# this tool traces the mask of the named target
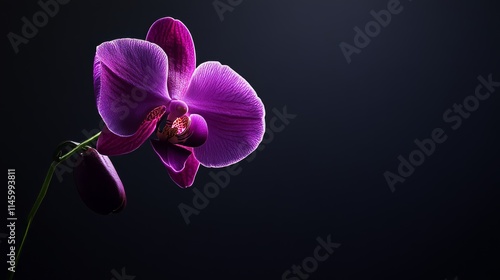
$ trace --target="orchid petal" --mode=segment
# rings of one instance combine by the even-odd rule
[[[103,43],[97,47],[94,64],[94,88],[98,111],[111,132],[119,136],[130,136],[137,132],[143,121],[151,110],[170,101],[166,84],[168,67],[168,59],[163,50],[155,44],[143,40],[133,39],[118,39]]]
[[[97,150],[102,154],[112,156],[120,155],[130,153],[138,148],[149,138],[156,129],[157,124],[166,111],[165,106],[160,106],[151,111],[133,136],[123,137],[119,136],[110,131],[105,125],[97,142]]]
[[[170,169],[175,172],[179,172],[183,170],[185,166],[186,162],[188,158],[192,153],[192,151],[183,147],[176,145],[166,141],[151,140],[152,147],[160,158],[167,169]]]
[[[172,169],[167,167],[167,171],[171,179],[181,188],[187,188],[192,186],[194,182],[200,164],[198,160],[196,159],[194,154],[192,153],[188,158],[186,162],[183,170],[177,172]]]
[[[195,49],[192,37],[188,29],[181,21],[168,17],[164,17],[154,22],[147,33],[146,40],[156,44],[162,48],[168,57],[168,90],[172,99],[182,99],[182,96],[187,88],[191,77],[196,67],[196,60]]]
[[[224,167],[237,162],[246,157],[257,148],[261,141],[265,130],[264,118],[265,114],[263,103],[249,83],[228,66],[224,66],[217,62],[207,62],[200,65],[194,73],[189,87],[183,99],[188,105],[191,113],[201,115],[206,121],[208,125],[208,136],[206,142],[199,147],[194,148],[195,155],[202,165],[209,167]]]

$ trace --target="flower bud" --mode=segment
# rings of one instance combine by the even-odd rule
[[[92,210],[97,213],[104,215],[121,211],[126,205],[126,194],[122,183],[109,157],[99,154],[96,149],[90,147],[78,154],[81,162],[74,168],[74,176],[77,189],[84,203]]]

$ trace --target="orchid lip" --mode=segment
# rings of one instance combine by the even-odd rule
[[[189,129],[191,122],[191,118],[187,115],[188,111],[188,105],[184,102],[180,100],[172,100],[169,105],[169,112],[166,118],[166,122],[163,128],[159,127],[156,134],[160,141],[167,141],[173,144],[180,144],[184,143],[191,134]]]
[[[206,122],[202,116],[195,114],[187,114],[188,110],[187,104],[178,100],[173,100],[169,106],[170,111],[167,116],[164,116],[163,122],[157,126],[156,136],[160,142],[180,145],[190,147],[198,147],[204,144],[208,135],[208,128]]]
[[[168,116],[165,126],[160,130],[159,128],[157,131],[157,136],[160,141],[167,141],[173,144],[181,144],[185,142],[192,134],[190,130],[191,118],[186,115],[182,115],[182,116],[175,118],[172,122]]]

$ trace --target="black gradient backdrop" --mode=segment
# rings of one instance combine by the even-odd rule
[[[388,0],[364,1],[243,1],[220,19],[211,1],[70,1],[15,55],[6,34],[21,32],[23,15],[29,18],[40,9],[35,0],[2,2],[4,72],[2,82],[3,145],[2,168],[16,168],[17,239],[20,243],[27,216],[39,190],[57,144],[66,139],[81,141],[86,137],[81,131],[99,128],[100,119],[93,99],[92,64],[96,45],[105,41],[123,37],[144,38],[150,25],[160,17],[171,16],[183,21],[189,27],[196,45],[198,63],[214,59],[233,68],[250,82],[265,103],[267,124],[284,107],[297,117],[266,141],[265,148],[250,161],[241,161],[241,174],[230,177],[230,184],[186,225],[178,207],[181,202],[191,206],[195,188],[201,190],[211,180],[210,169],[201,168],[192,189],[177,188],[148,144],[131,154],[112,158],[126,188],[129,206],[120,214],[107,216],[94,215],[80,200],[70,173],[64,174],[60,183],[56,176],[33,224],[16,275],[16,279],[118,279],[114,272],[127,272],[123,279],[218,279],[281,279],[284,272],[313,254],[318,237],[342,244],[326,261],[320,263],[309,279],[500,279],[499,262],[499,122],[500,87],[456,130],[442,120],[445,111],[475,92],[478,74],[500,81],[500,10],[496,1],[400,1],[403,9],[348,65],[338,45],[342,42],[353,44],[354,26],[362,27],[373,18],[369,11],[386,9]],[[386,171],[397,172],[398,155],[406,156],[417,147],[412,141],[430,137],[433,128],[441,127],[449,138],[392,193],[382,174]],[[3,239],[1,245],[2,260],[6,260],[7,242]],[[5,187],[2,205],[7,205]]]

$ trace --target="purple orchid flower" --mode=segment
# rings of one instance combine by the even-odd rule
[[[181,21],[166,16],[154,22],[147,33],[146,40],[124,38],[103,43],[97,47],[94,65],[94,82],[97,107],[105,125],[97,143],[97,148],[100,153],[110,156],[130,153],[142,145],[149,138],[153,148],[165,166],[171,178],[179,187],[184,188],[192,185],[200,164],[206,167],[224,167],[240,161],[256,149],[261,142],[265,129],[264,117],[265,110],[261,100],[249,83],[232,69],[217,62],[205,62],[196,67],[195,47],[190,32]]]

